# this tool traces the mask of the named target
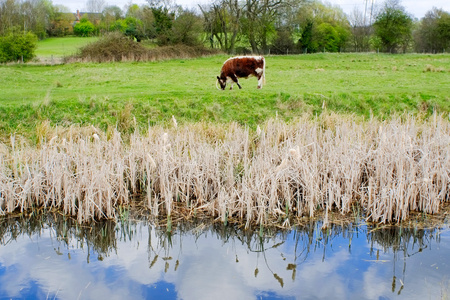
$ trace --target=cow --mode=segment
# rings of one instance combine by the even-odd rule
[[[230,83],[230,91],[233,87],[233,84],[236,83],[241,90],[241,86],[239,83],[238,78],[246,78],[250,76],[255,76],[258,80],[258,84],[257,88],[261,90],[263,82],[265,82],[265,60],[263,56],[239,56],[237,57],[232,57],[226,60],[222,66],[220,76],[217,76],[218,83],[219,83],[222,90],[225,90],[226,85],[228,80]]]

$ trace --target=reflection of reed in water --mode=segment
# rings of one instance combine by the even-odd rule
[[[189,222],[181,223],[172,232],[168,232],[164,226],[158,227],[151,224],[146,220],[123,219],[117,223],[110,221],[104,221],[93,223],[88,226],[80,226],[76,221],[56,213],[29,218],[21,217],[0,218],[0,245],[6,245],[22,235],[39,235],[45,230],[51,229],[55,234],[57,240],[63,242],[68,248],[75,244],[79,248],[87,249],[87,263],[93,253],[100,260],[117,251],[118,241],[132,242],[140,228],[145,225],[148,229],[148,266],[151,270],[156,264],[163,265],[162,270],[166,273],[170,270],[177,271],[182,262],[183,237],[195,242],[203,236],[220,241],[222,245],[232,245],[231,250],[241,247],[246,250],[230,254],[235,256],[235,262],[248,261],[239,256],[243,252],[257,257],[252,276],[259,277],[261,270],[269,271],[277,283],[282,287],[290,280],[295,281],[297,272],[313,253],[322,254],[322,261],[328,260],[328,255],[335,255],[334,243],[338,240],[341,247],[343,239],[348,241],[348,251],[352,252],[352,240],[366,236],[371,248],[371,255],[378,260],[380,247],[385,251],[392,251],[396,255],[410,256],[419,253],[434,241],[439,242],[439,229],[432,230],[398,226],[394,227],[379,227],[356,224],[350,222],[338,224],[331,223],[324,229],[322,220],[305,222],[292,231],[267,228],[263,235],[257,230],[246,230],[231,226],[224,226],[219,223],[199,223]],[[401,291],[405,278],[397,278],[394,261],[393,289]],[[283,266],[285,272],[280,272],[279,266]],[[403,271],[406,267],[406,259],[404,261]],[[408,252],[414,248],[416,252]]]
[[[380,246],[386,251],[398,252],[417,247],[419,252],[426,248],[433,241],[440,242],[440,231],[438,227],[431,229],[423,229],[398,225],[394,226],[356,225],[347,220],[337,223],[328,223],[327,227],[323,230],[323,220],[312,220],[304,222],[293,230],[286,230],[271,228],[267,228],[262,236],[260,230],[245,230],[241,228],[216,223],[188,222],[179,223],[174,232],[168,232],[164,226],[154,226],[146,218],[140,219],[124,219],[118,222],[107,220],[81,225],[71,218],[66,217],[60,214],[41,214],[33,217],[27,217],[21,216],[0,218],[0,245],[5,245],[23,235],[32,236],[50,228],[55,232],[57,239],[68,245],[72,240],[76,240],[79,248],[89,247],[96,252],[104,256],[117,249],[117,240],[132,241],[137,232],[136,224],[147,224],[149,232],[148,245],[149,251],[156,255],[160,255],[170,261],[170,250],[173,246],[173,239],[178,238],[180,246],[184,235],[193,236],[195,240],[204,235],[208,235],[220,240],[225,244],[237,242],[245,246],[248,251],[254,253],[263,253],[269,249],[279,248],[289,237],[295,241],[295,260],[305,261],[309,253],[320,250],[324,250],[324,258],[328,246],[332,246],[334,239],[338,237],[347,240],[350,252],[353,239],[365,235],[371,246],[371,253],[373,254],[374,245]],[[152,241],[152,230],[157,241]]]
[[[104,220],[104,221],[87,225],[80,225],[75,220],[63,216],[59,214],[43,214],[35,217],[6,217],[0,218],[0,244],[5,245],[15,240],[22,235],[32,236],[33,235],[39,235],[45,230],[51,229],[55,234],[57,240],[62,242],[68,247],[71,242],[76,242],[76,247],[83,249],[87,248],[88,255],[87,259],[88,263],[91,252],[99,254],[99,259],[108,255],[117,248],[117,239],[121,237],[116,235],[116,223],[110,220]],[[122,230],[120,234],[129,234],[130,232],[126,232]]]
[[[412,227],[406,227],[399,225],[397,226],[384,226],[380,227],[376,226],[369,226],[367,234],[367,238],[370,245],[370,256],[376,256],[377,262],[379,259],[380,251],[379,247],[382,247],[382,251],[385,252],[392,251],[394,258],[391,263],[393,267],[392,286],[392,293],[396,292],[399,296],[406,285],[405,278],[407,258],[418,254],[430,246],[433,241],[440,243],[440,228],[436,227],[431,229]],[[400,279],[397,269],[397,261],[401,262],[401,275]]]
[[[417,248],[417,251],[420,252],[429,245],[432,240],[439,242],[440,240],[439,228],[429,229],[422,229],[398,226],[388,226],[380,228],[374,227],[369,227],[367,235],[368,242],[371,244],[371,250],[372,252],[375,244],[383,247],[384,251],[392,250],[394,252],[404,251],[407,255],[412,255],[412,253],[407,253],[408,249]]]
[[[323,220],[304,222],[293,230],[281,230],[267,229],[262,236],[258,230],[244,230],[219,224],[210,225],[190,223],[186,223],[176,229],[175,235],[180,235],[180,242],[178,246],[182,247],[182,235],[192,235],[197,239],[203,235],[213,236],[221,241],[223,245],[230,244],[238,244],[244,246],[248,253],[257,255],[258,259],[253,271],[253,275],[256,279],[264,268],[273,274],[273,279],[282,287],[286,286],[286,281],[290,280],[295,281],[297,272],[313,253],[321,253],[323,262],[336,253],[333,249],[334,243],[343,239],[348,241],[348,252],[352,251],[352,240],[366,237],[372,247],[370,255],[377,261],[379,253],[373,251],[375,245],[381,245],[384,251],[392,251],[395,259],[398,255],[414,255],[426,248],[434,241],[439,243],[439,229],[422,229],[406,227],[396,227],[381,229],[361,224],[355,224],[347,220],[340,220],[336,223],[329,223],[324,231]],[[154,253],[151,262],[151,266],[155,265],[156,261],[161,259],[158,254],[164,252],[164,256],[170,256],[171,251],[170,236],[164,228],[156,229],[157,235],[160,240],[157,244],[162,248],[153,249]],[[394,291],[400,294],[405,284],[404,274],[406,267],[406,260],[403,260],[403,276],[398,277],[395,267],[396,262],[394,258],[392,287]],[[274,266],[283,265],[289,276],[284,273],[276,272]],[[270,251],[275,251],[279,260],[271,261],[268,255]],[[294,244],[285,249],[288,238]],[[416,253],[409,253],[407,249],[417,249]],[[240,262],[240,257],[236,254],[236,263]],[[179,264],[180,258],[175,260]]]

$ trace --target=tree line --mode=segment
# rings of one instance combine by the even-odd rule
[[[106,6],[104,0],[88,0],[86,4],[88,13],[80,13],[80,17],[64,6],[52,4],[51,0],[0,0],[0,33],[3,49],[11,35],[22,33],[33,35],[40,39],[70,35],[89,36],[99,36],[109,32],[119,31],[137,41],[149,40],[159,45],[181,44],[190,45],[203,45],[230,53],[271,53],[275,54],[356,51],[377,51],[393,53],[402,53],[410,51],[439,53],[448,51],[450,40],[450,13],[441,9],[434,8],[427,12],[421,20],[416,19],[401,6],[400,0],[386,0],[381,6],[375,6],[366,0],[366,8],[363,12],[356,8],[347,16],[339,6],[316,0],[216,0],[207,5],[198,6],[198,9],[185,9],[170,0],[148,0],[146,5],[129,4],[123,10],[117,6]]]

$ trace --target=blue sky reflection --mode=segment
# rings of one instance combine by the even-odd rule
[[[354,228],[340,232],[336,230],[330,234],[320,231],[310,235],[303,231],[292,231],[287,234],[277,234],[260,242],[257,235],[251,237],[214,231],[210,229],[200,230],[192,229],[186,233],[175,232],[170,241],[165,234],[144,223],[138,223],[132,226],[132,234],[127,237],[116,228],[116,239],[107,252],[101,253],[88,243],[75,236],[69,237],[65,242],[58,238],[52,228],[43,228],[39,234],[21,235],[0,245],[0,298],[77,299],[316,299],[437,299],[450,296],[450,235],[447,229],[422,235],[422,245],[410,235],[396,240],[397,232],[393,232],[393,238],[377,232],[367,237],[367,227]]]

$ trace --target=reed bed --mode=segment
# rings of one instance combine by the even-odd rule
[[[329,212],[345,214],[356,211],[369,220],[382,223],[399,222],[407,219],[412,210],[434,215],[439,212],[441,205],[450,199],[450,123],[447,117],[437,115],[425,121],[410,116],[394,118],[388,121],[375,120],[357,121],[348,116],[325,114],[316,118],[305,117],[288,123],[273,118],[255,130],[233,123],[224,126],[202,123],[179,126],[174,117],[172,127],[151,126],[144,132],[135,132],[124,141],[119,131],[105,133],[93,128],[55,128],[35,147],[12,135],[10,144],[0,144],[0,213],[4,214],[41,208],[59,210],[66,215],[73,216],[81,223],[104,218],[117,218],[118,208],[129,205],[134,201],[141,201],[154,217],[170,220],[176,218],[190,219],[205,216],[224,223],[237,223],[247,227],[256,225],[288,227],[304,216],[312,217],[319,212],[325,213],[324,225],[328,224]]]

